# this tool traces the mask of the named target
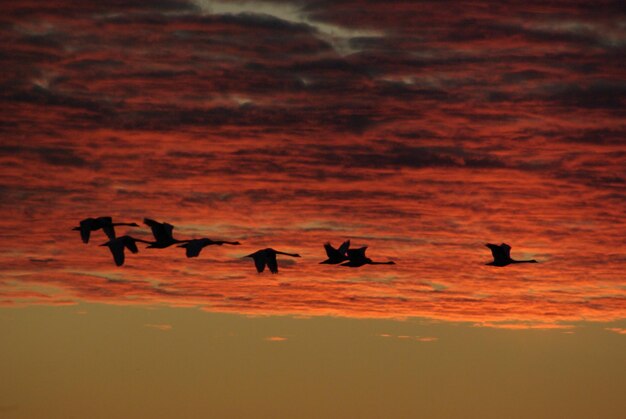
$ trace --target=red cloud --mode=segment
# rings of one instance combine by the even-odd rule
[[[621,48],[626,36],[611,1],[600,7],[558,2],[507,2],[495,8],[476,3],[459,8],[406,2],[355,7],[355,2],[315,3],[306,8],[309,25],[265,16],[208,14],[181,1],[149,7],[132,1],[105,11],[94,2],[58,2],[45,7],[37,2],[19,2],[4,11],[3,75],[0,159],[0,226],[4,235],[0,248],[0,300],[4,305],[63,304],[85,301],[119,304],[162,304],[250,314],[326,315],[392,318],[423,317],[501,327],[564,327],[565,322],[618,320],[625,318],[625,200],[624,92]],[[186,259],[180,249],[141,249],[116,270],[99,231],[87,246],[70,229],[82,218],[103,215],[139,222],[146,216],[176,224],[178,236],[241,240],[242,247],[205,249],[197,260]],[[374,260],[396,260],[396,266],[354,269],[316,264],[323,259],[322,243],[350,238],[355,246],[367,245]],[[257,275],[245,255],[265,246],[302,254],[298,262],[282,260],[278,276]],[[490,256],[484,242],[510,243],[514,257],[539,259],[537,266],[485,267]],[[323,22],[345,29],[332,40],[314,26]],[[147,228],[132,228],[118,232],[149,239]]]

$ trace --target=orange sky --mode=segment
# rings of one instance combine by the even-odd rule
[[[463,3],[438,8],[429,3],[391,2],[360,8],[358,2],[311,3],[265,2],[260,15],[246,3],[164,1],[148,7],[139,2],[115,2],[106,8],[87,2],[59,1],[47,3],[24,1],[2,7],[1,34],[0,196],[0,305],[11,306],[89,302],[197,307],[216,312],[392,318],[423,317],[497,327],[568,327],[570,322],[626,319],[626,159],[623,58],[626,36],[619,2],[535,2]],[[241,247],[206,248],[198,259],[186,259],[181,249],[143,250],[128,257],[125,267],[115,268],[100,231],[85,246],[71,229],[81,218],[105,215],[130,223],[148,217],[174,224],[178,238],[201,237],[242,241]],[[367,245],[373,260],[396,260],[396,266],[366,266],[360,269],[318,265],[324,258],[322,243],[350,239],[354,247]],[[257,275],[251,261],[240,258],[264,246],[302,254],[301,260],[281,258],[279,275]],[[513,258],[536,258],[541,264],[494,268],[483,265],[491,259],[485,242],[510,243]],[[149,239],[147,228],[119,229],[118,233]]]

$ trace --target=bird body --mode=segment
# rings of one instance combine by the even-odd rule
[[[150,227],[155,240],[154,242],[146,242],[150,244],[146,248],[160,248],[160,249],[169,247],[175,244],[189,242],[189,240],[178,240],[173,238],[173,232],[174,226],[168,223],[161,223],[151,219],[145,218],[144,223]]]
[[[216,245],[220,246],[224,244],[237,245],[241,244],[237,241],[233,242],[229,241],[214,241],[208,238],[202,238],[200,239],[195,239],[187,241],[188,242],[184,244],[177,247],[186,248],[186,256],[189,258],[200,256],[199,255],[203,248],[212,245]]]
[[[258,250],[258,251],[244,257],[252,257],[254,260],[256,268],[259,273],[263,272],[266,265],[270,270],[274,274],[278,272],[278,266],[276,257],[278,253],[279,254],[286,255],[294,257],[300,257],[300,254],[289,253],[278,251],[271,248],[269,248]]]
[[[372,265],[392,265],[396,263],[392,261],[384,262],[374,262],[369,258],[365,256],[365,252],[368,247],[362,247],[357,249],[348,249],[347,254],[348,262],[342,263],[341,266],[354,267],[360,267],[367,264]]]
[[[494,259],[495,260],[486,264],[487,265],[501,267],[506,266],[510,264],[525,263],[539,263],[535,260],[515,260],[510,257],[511,246],[505,243],[498,245],[488,243],[484,245],[491,250]]]
[[[106,217],[88,218],[81,220],[78,227],[74,227],[73,230],[80,231],[82,241],[88,244],[90,237],[90,232],[102,229],[109,239],[115,239],[116,236],[114,228],[116,226],[133,226],[138,227],[139,225],[135,223],[112,223],[112,217],[104,216]]]
[[[324,246],[328,259],[324,261],[320,262],[320,264],[338,264],[349,259],[346,254],[348,250],[350,245],[350,241],[348,240],[343,242],[341,246],[336,250],[330,243],[325,243]]]
[[[141,239],[137,239],[127,235],[116,238],[114,238],[107,242],[100,245],[101,246],[108,246],[113,256],[116,265],[121,267],[124,263],[125,259],[125,249],[129,250],[133,253],[138,253],[138,249],[135,242],[139,242],[150,243],[146,241]]]

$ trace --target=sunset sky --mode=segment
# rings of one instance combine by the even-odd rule
[[[527,408],[519,417],[590,417],[588,412],[624,412],[626,405],[614,392],[626,385],[626,33],[626,9],[623,1],[345,1],[21,0],[1,5],[0,27],[0,335],[15,344],[0,349],[0,374],[13,377],[0,394],[0,417],[67,416],[39,396],[54,386],[27,381],[48,344],[59,348],[52,357],[97,343],[109,327],[121,336],[141,336],[128,352],[141,363],[155,336],[194,335],[180,330],[221,330],[212,336],[247,336],[220,347],[224,358],[241,356],[241,345],[290,351],[286,359],[306,359],[315,335],[326,357],[312,359],[319,410],[307,417],[414,417],[409,395],[390,392],[376,409],[339,409],[316,384],[351,377],[349,400],[372,397],[358,389],[359,376],[345,372],[348,364],[380,368],[342,353],[337,345],[354,329],[354,340],[375,360],[393,359],[391,368],[403,369],[398,358],[420,370],[405,344],[434,354],[450,353],[447,373],[433,381],[461,405],[469,406],[451,371],[468,352],[503,345],[528,348],[528,353],[477,360],[495,383],[507,368],[521,372],[540,352],[550,359],[568,351],[572,357],[558,362],[571,383],[606,383],[587,387],[586,409],[572,402],[574,392],[564,393],[552,411],[534,397],[511,398]],[[143,226],[117,229],[117,234],[152,239],[143,217],[173,223],[175,237],[241,241],[241,246],[210,246],[195,259],[186,259],[183,248],[143,249],[116,268],[100,230],[84,245],[73,228],[83,218],[100,216]],[[396,264],[353,268],[319,264],[325,257],[323,242],[338,244],[349,239],[354,247],[368,246],[368,256],[377,261],[395,260]],[[300,254],[302,258],[279,257],[279,274],[257,273],[247,254],[266,247]],[[540,263],[499,268],[484,265],[492,259],[484,243],[510,243],[514,259],[536,259]],[[540,370],[514,381],[522,393],[541,382],[547,394],[559,386]],[[59,337],[83,323],[85,342],[40,336],[47,318],[54,318]],[[230,377],[244,387],[239,403],[265,380],[239,372]],[[366,370],[395,389],[412,385],[398,373]],[[480,403],[467,417],[518,417]],[[431,418],[465,416],[444,408],[444,399],[429,410]],[[349,364],[333,361],[335,376],[315,370],[336,353]],[[270,403],[259,417],[293,417],[297,410],[273,410]],[[225,404],[217,417],[252,417],[253,410],[228,410]],[[206,417],[198,394],[187,417]],[[139,417],[118,406],[101,417]],[[281,369],[298,378],[302,365],[287,362]],[[212,343],[207,339],[188,356],[196,360]],[[88,405],[75,407],[75,417],[94,417]],[[157,379],[177,383],[175,368]],[[584,364],[593,351],[605,364]],[[169,355],[187,353],[177,340]],[[151,417],[170,417],[165,406]],[[110,394],[99,401],[116,400],[123,395]],[[287,389],[294,382],[287,379],[277,387]],[[266,334],[254,334],[262,323]]]

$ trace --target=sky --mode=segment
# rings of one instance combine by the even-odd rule
[[[306,1],[135,1],[22,0],[0,6],[0,230],[0,309],[11,318],[47,313],[51,309],[83,311],[82,307],[187,310],[214,320],[224,315],[302,319],[328,318],[345,321],[431,322],[480,329],[574,334],[593,324],[606,342],[622,342],[626,331],[626,102],[626,9],[621,1]],[[116,268],[99,230],[86,245],[72,228],[85,217],[112,216],[115,222],[142,222],[144,216],[175,225],[175,237],[241,241],[241,246],[206,247],[198,258],[187,259],[182,248],[143,249]],[[349,239],[353,247],[368,246],[368,256],[376,261],[397,263],[356,269],[318,264],[325,259],[323,242],[338,244]],[[279,257],[279,274],[257,274],[248,254],[266,247],[300,254],[302,258]],[[513,259],[536,259],[540,263],[499,268],[484,265],[492,259],[484,243],[511,244]],[[118,234],[150,240],[149,228],[118,228]],[[151,329],[167,333],[171,322],[163,321]]]
[[[79,301],[196,306],[209,311],[402,318],[420,316],[506,327],[561,327],[570,320],[611,321],[625,317],[626,160],[623,56],[626,40],[623,8],[618,1],[591,6],[584,2],[448,2],[436,6],[429,2],[354,3],[348,2],[151,2],[23,2],[3,6],[1,192],[2,230],[1,305],[72,304]],[[99,231],[85,247],[71,230],[82,218],[109,215],[119,222],[141,222],[145,216],[174,224],[178,238],[204,237],[242,241],[241,248],[207,248],[198,260],[187,260],[179,249],[143,250],[120,269],[113,265]],[[369,246],[368,255],[375,260],[396,260],[397,267],[372,266],[357,270],[316,264],[324,259],[323,242],[339,243],[350,238],[353,247]],[[264,246],[303,254],[300,260],[282,260],[280,276],[257,275],[244,256]],[[511,244],[513,258],[536,258],[542,263],[498,269],[482,266],[491,259],[486,242]],[[150,239],[146,226],[117,232]]]

